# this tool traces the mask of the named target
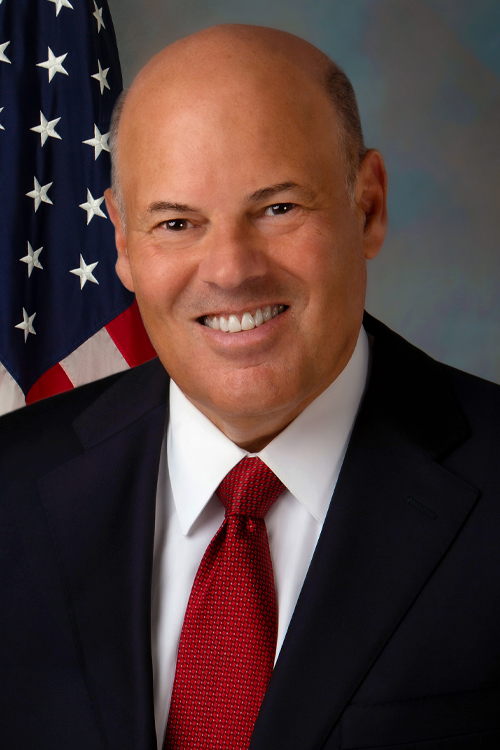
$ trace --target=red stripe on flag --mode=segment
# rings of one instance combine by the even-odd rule
[[[42,375],[35,383],[26,395],[26,404],[32,403],[44,398],[50,397],[59,393],[73,389],[73,384],[59,364],[56,364]]]
[[[136,301],[121,314],[106,325],[106,330],[130,367],[139,365],[157,356],[144,327]]]

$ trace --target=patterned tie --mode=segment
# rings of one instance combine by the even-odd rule
[[[277,610],[272,565],[264,516],[285,487],[259,457],[241,459],[216,490],[225,508],[225,519],[206,551],[196,575],[187,608],[180,640],[174,684],[163,750],[246,750],[273,667],[277,641]]]

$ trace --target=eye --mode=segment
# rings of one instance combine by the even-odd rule
[[[177,231],[182,231],[187,229],[190,223],[185,219],[173,219],[162,222],[162,226],[163,226],[169,230],[179,232]]]
[[[295,204],[291,203],[278,203],[270,206],[266,208],[264,213],[269,215],[269,211],[273,216],[277,216],[285,214],[289,212],[294,208],[295,208]]]

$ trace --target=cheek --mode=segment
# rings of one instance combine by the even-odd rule
[[[288,270],[301,281],[306,292],[308,305],[314,308],[318,305],[323,305],[328,301],[333,302],[342,293],[348,273],[346,267],[346,256],[336,244],[336,240],[330,236],[318,236],[314,237],[310,236],[296,248],[294,253],[289,252],[287,262]]]
[[[188,258],[145,243],[142,243],[129,252],[130,264],[130,270],[139,304],[145,308],[145,314],[152,312],[165,318],[182,298],[189,284],[194,272],[192,265],[188,262]]]
[[[291,244],[284,243],[282,250],[282,257],[285,263],[293,264],[296,273],[308,281],[310,285],[320,287],[326,283],[327,279],[342,275],[346,266],[357,253],[359,242],[350,214],[346,216],[338,216],[336,212],[333,216],[329,214],[324,215],[312,214],[299,231],[294,234]]]
[[[336,222],[329,232],[324,231],[317,236],[322,240],[318,245],[317,261],[311,272],[315,274],[314,281],[319,288],[324,287],[333,289],[337,295],[343,296],[348,295],[358,287],[359,283],[363,283],[366,265],[363,252],[363,247],[356,227],[352,221]]]
[[[327,329],[330,333],[335,329],[339,335],[344,330],[349,336],[352,327],[357,325],[363,310],[366,287],[366,264],[361,252],[350,243],[337,245],[331,240],[328,244],[310,247],[307,256],[304,256],[301,271],[308,293],[307,305],[303,317],[303,322],[313,339],[321,339]]]

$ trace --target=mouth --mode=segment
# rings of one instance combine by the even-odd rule
[[[235,313],[231,313],[216,315],[206,315],[198,319],[200,323],[214,330],[219,330],[226,333],[237,333],[243,331],[248,331],[263,325],[284,312],[289,307],[283,304],[275,304],[256,309],[254,312]]]

